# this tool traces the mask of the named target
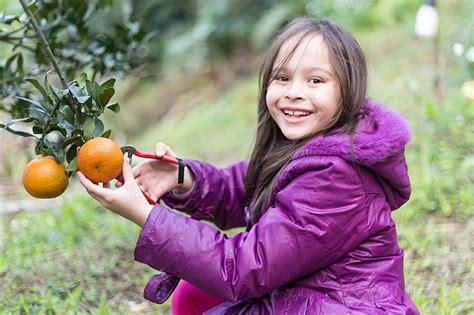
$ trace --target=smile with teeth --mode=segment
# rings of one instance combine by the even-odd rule
[[[291,117],[295,116],[298,117],[302,117],[307,116],[311,114],[311,112],[303,111],[295,111],[283,109],[282,112],[287,116]]]

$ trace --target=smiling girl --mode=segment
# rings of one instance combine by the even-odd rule
[[[204,162],[188,159],[184,184],[176,184],[178,168],[159,161],[148,161],[131,170],[127,161],[124,165],[125,183],[115,190],[95,185],[79,173],[79,178],[88,192],[104,206],[142,226],[135,252],[135,259],[165,273],[155,276],[145,288],[145,298],[161,304],[176,289],[172,299],[172,314],[419,314],[405,289],[403,265],[403,251],[398,245],[396,229],[390,213],[408,201],[411,190],[404,154],[405,147],[410,138],[409,128],[401,115],[366,97],[367,83],[367,68],[362,50],[351,34],[329,21],[299,17],[279,33],[269,49],[261,69],[257,135],[250,159],[219,168]],[[151,207],[141,194],[140,187],[170,207],[188,213],[190,217],[175,212],[161,204]],[[176,156],[168,146],[159,143],[155,154]],[[246,226],[246,230],[229,237],[222,230]],[[202,221],[208,220],[216,224],[220,230]],[[176,287],[178,277],[182,279]]]

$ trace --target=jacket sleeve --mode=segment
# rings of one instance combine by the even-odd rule
[[[140,234],[135,252],[135,259],[152,267],[175,275],[190,282],[214,295],[233,301],[257,297],[268,294],[275,289],[316,271],[340,259],[364,240],[367,236],[367,215],[364,210],[364,192],[357,171],[351,164],[339,159],[327,159],[323,157],[309,167],[293,170],[294,178],[275,195],[274,202],[256,224],[248,231],[236,234],[230,238],[224,234],[203,222],[192,220],[157,205],[151,213]]]
[[[199,220],[204,219],[212,221],[220,228],[225,230],[235,227],[246,226],[244,209],[245,187],[244,183],[248,162],[244,160],[228,166],[224,168],[219,168],[207,163],[195,160],[184,160],[187,166],[193,174],[195,179],[194,185],[190,194],[186,193],[186,197],[176,196],[171,192],[167,193],[161,197],[165,204],[174,209],[186,212],[194,219]]]

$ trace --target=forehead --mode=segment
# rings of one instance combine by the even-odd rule
[[[330,62],[328,49],[326,44],[323,39],[322,35],[318,34],[312,34],[306,35],[298,34],[285,41],[281,47],[277,57],[273,66],[278,67],[284,65],[290,68],[298,67],[298,65],[307,67],[324,66],[330,69],[332,68]]]

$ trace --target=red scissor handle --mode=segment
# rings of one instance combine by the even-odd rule
[[[128,153],[129,157],[134,155],[139,157],[152,159],[161,160],[165,162],[176,164],[179,166],[179,174],[181,174],[181,180],[183,179],[184,169],[184,165],[181,159],[181,165],[178,158],[167,155],[163,155],[162,157],[157,156],[154,151],[143,151],[134,147],[135,146],[127,145],[121,148],[124,153]],[[155,205],[157,202],[154,200],[144,192],[142,191],[143,194],[147,200],[151,205]],[[125,184],[125,180],[122,173],[117,179],[117,180]],[[179,179],[177,183],[180,183]]]
[[[179,162],[177,158],[167,155],[163,155],[162,157],[158,157],[153,151],[143,151],[139,149],[135,148],[134,156],[135,155],[139,157],[154,159],[163,160],[163,161],[179,165]]]

